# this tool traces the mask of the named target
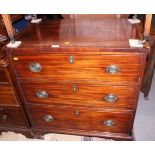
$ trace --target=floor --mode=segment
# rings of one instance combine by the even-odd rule
[[[10,131],[6,132],[2,132],[2,135],[0,137],[0,141],[112,141],[114,140],[110,139],[95,137],[87,137],[83,136],[69,135],[65,134],[51,133],[47,134],[42,136],[42,139],[33,139],[27,138],[23,135],[19,133],[15,133]]]
[[[151,89],[149,96],[149,100],[144,100],[143,94],[141,93],[140,95],[139,102],[135,119],[134,128],[135,141],[155,141],[155,75],[154,73],[153,81]],[[80,136],[75,136],[56,134],[48,134],[44,136],[44,140],[61,141],[80,141],[82,140]],[[0,141],[3,140],[18,140],[16,141],[25,140],[32,140],[30,139],[26,139],[26,137],[25,136],[20,134],[16,134],[12,132],[6,132],[8,133],[3,133],[0,137]],[[106,141],[106,139],[94,138],[93,137],[92,141]],[[36,138],[35,140],[37,140]]]
[[[138,141],[155,141],[155,73],[153,79],[153,80],[150,93],[149,96],[149,100],[144,100],[143,94],[141,93],[140,95],[139,102],[135,119],[134,127],[135,139]]]
[[[155,73],[153,79],[153,80],[150,93],[149,96],[149,100],[144,100],[143,94],[141,93],[140,95],[139,102],[137,110],[137,112],[135,120],[134,129],[135,137],[137,141],[155,141]],[[150,35],[151,33],[151,38],[154,38],[155,40],[155,15],[153,15],[152,26],[151,25],[151,30]]]

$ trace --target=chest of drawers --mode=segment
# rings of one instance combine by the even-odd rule
[[[130,48],[128,41],[131,38],[140,39],[140,31],[138,28],[139,25],[132,25],[125,19],[118,19],[116,20],[74,20],[48,21],[35,25],[30,25],[20,38],[22,45],[16,49],[6,48],[14,79],[18,93],[30,121],[32,132],[35,134],[40,134],[52,132],[65,133],[92,136],[97,136],[123,140],[132,140],[132,131],[137,104],[147,54],[150,50],[147,48]]]

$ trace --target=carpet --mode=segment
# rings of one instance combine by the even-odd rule
[[[26,138],[26,136],[22,135],[22,134],[9,131],[10,132],[2,132],[2,134],[0,136],[0,141],[112,141],[112,139],[108,139],[96,137],[92,137],[80,136],[73,135],[63,134],[59,134],[53,133],[45,134],[42,138],[44,139],[34,139]]]

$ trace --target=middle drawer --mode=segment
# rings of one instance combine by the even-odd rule
[[[37,83],[21,82],[21,86],[27,103],[33,104],[52,105],[71,105],[92,107],[105,108],[119,108],[132,109],[136,99],[137,94],[136,96],[137,87],[136,85],[132,86],[118,86],[108,85],[104,84],[104,85],[82,84],[76,83],[77,84],[65,83]]]

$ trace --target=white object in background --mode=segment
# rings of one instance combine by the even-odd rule
[[[37,24],[41,22],[43,20],[41,19],[33,19],[32,18],[31,23],[36,23]]]
[[[128,21],[132,24],[136,24],[142,22],[138,19],[128,19]]]
[[[7,44],[7,47],[12,48],[16,48],[20,46],[21,45],[21,41],[15,41],[14,43],[10,42],[11,43]]]
[[[61,46],[57,44],[54,44],[50,46],[53,48],[59,48]]]
[[[129,43],[131,47],[138,47],[142,48],[143,46],[143,44],[144,42],[140,40],[136,39],[129,39]]]

